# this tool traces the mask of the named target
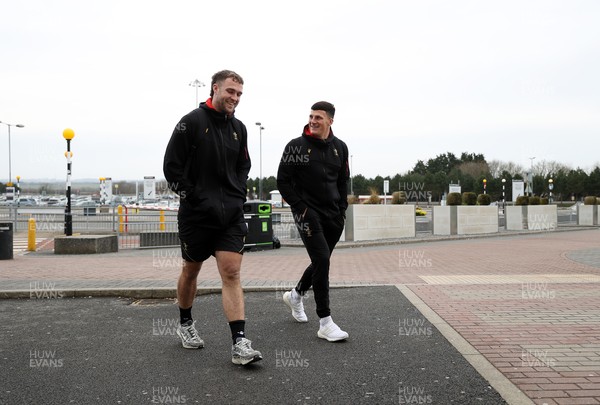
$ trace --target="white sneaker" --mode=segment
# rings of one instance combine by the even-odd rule
[[[346,332],[341,330],[339,326],[332,321],[325,325],[326,326],[321,326],[317,334],[319,338],[325,339],[331,342],[343,340],[349,338],[349,334]]]
[[[260,351],[254,350],[251,346],[251,341],[245,338],[241,338],[236,344],[232,346],[232,363],[240,365],[246,365],[263,359]]]
[[[179,325],[177,329],[177,333],[181,339],[183,347],[187,349],[198,349],[204,347],[204,341],[200,338],[196,329],[195,328],[195,322],[189,321],[183,325]]]
[[[292,315],[296,321],[301,322],[307,322],[308,320],[304,310],[302,298],[297,301],[292,298],[291,290],[283,294],[283,301],[287,304],[292,311]]]

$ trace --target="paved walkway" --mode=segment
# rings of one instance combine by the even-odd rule
[[[505,393],[516,387],[536,404],[600,404],[600,234],[598,229],[529,234],[501,235],[496,237],[431,241],[427,240],[339,249],[333,254],[330,279],[333,286],[379,285],[396,285],[403,293],[454,345],[463,347],[462,352],[506,399]],[[135,290],[138,296],[172,296],[182,260],[177,249],[123,251],[114,254],[77,256],[57,256],[49,251],[17,254],[13,261],[0,261],[0,297],[16,296],[36,298],[76,295],[93,295],[97,292],[127,295],[129,290]],[[246,289],[267,289],[282,291],[292,287],[309,261],[303,248],[284,247],[278,250],[245,253],[242,278]],[[219,289],[220,283],[214,260],[208,260],[201,271],[199,285],[207,290]]]

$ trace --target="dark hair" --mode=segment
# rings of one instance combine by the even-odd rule
[[[220,83],[229,78],[230,78],[239,83],[243,85],[244,83],[243,79],[240,75],[233,71],[229,70],[223,70],[216,73],[212,76],[211,85],[210,96],[212,97],[214,94],[213,85],[216,83]]]
[[[335,113],[335,109],[334,105],[328,102],[324,101],[320,101],[316,103],[311,107],[311,110],[322,110],[326,112],[330,118],[334,118]]]

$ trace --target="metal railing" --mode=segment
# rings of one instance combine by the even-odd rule
[[[119,209],[115,207],[72,208],[73,226],[73,233],[80,233],[94,234],[117,233],[120,248],[140,248],[140,234],[153,233],[177,234],[177,212],[167,211],[162,212],[157,210],[123,209],[119,214]],[[34,217],[35,221],[36,232],[47,235],[59,235],[64,233],[64,207],[38,207],[34,208],[10,207],[0,207],[0,222],[12,222],[14,232],[29,231],[29,219]]]
[[[120,214],[118,207],[100,207],[82,208],[76,207],[72,209],[73,219],[73,232],[90,234],[117,233],[120,249],[129,249],[149,247],[166,247],[179,245],[177,218],[177,211],[166,211],[122,208]],[[64,207],[0,207],[0,222],[12,222],[14,232],[26,232],[29,228],[29,218],[35,218],[36,232],[48,235],[60,235],[64,233]],[[281,241],[291,241],[300,239],[291,211],[275,211],[271,215],[273,235]],[[577,211],[569,209],[559,209],[558,214],[558,226],[569,226],[577,224]],[[417,217],[417,233],[431,233],[433,228],[430,213],[425,217]],[[502,213],[499,217],[499,227],[504,227],[504,216]]]

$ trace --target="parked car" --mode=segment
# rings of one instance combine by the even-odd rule
[[[27,198],[20,198],[18,204],[21,206],[36,206],[38,205],[37,201],[33,198],[29,198],[25,197]]]
[[[79,207],[96,207],[100,205],[100,204],[94,201],[90,200],[80,200],[82,201],[77,201],[74,205],[74,206]]]

